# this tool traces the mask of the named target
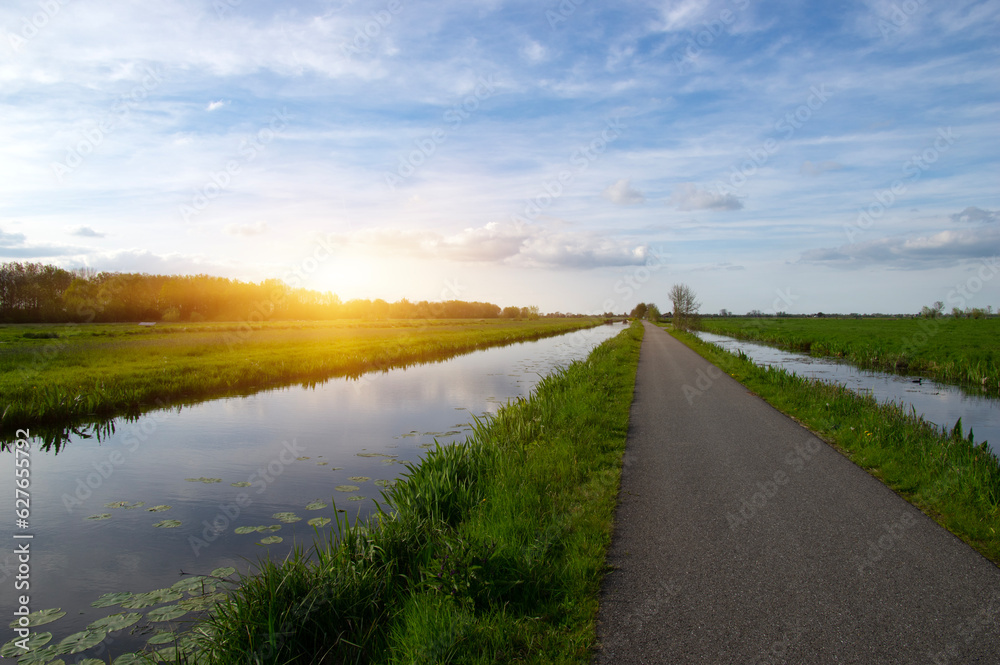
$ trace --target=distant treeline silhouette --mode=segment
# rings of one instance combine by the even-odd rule
[[[489,303],[453,300],[442,302],[411,302],[405,299],[392,303],[380,299],[342,301],[334,294],[291,287],[277,279],[253,283],[206,275],[174,276],[77,270],[73,271],[39,263],[6,262],[0,265],[0,323],[21,323],[180,321],[212,321],[306,319],[467,318],[538,317],[538,307],[505,308]]]

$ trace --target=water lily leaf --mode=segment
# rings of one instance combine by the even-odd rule
[[[121,603],[122,608],[137,609],[163,603],[176,601],[181,599],[183,595],[174,589],[166,588],[143,593],[135,594],[128,600]]]
[[[167,520],[163,520],[159,522],[153,524],[153,527],[160,528],[176,528],[181,526],[182,522],[178,520],[172,519]]]
[[[335,487],[335,491],[347,492],[351,492],[360,490],[360,487],[355,485],[339,485]]]
[[[153,645],[172,644],[178,640],[177,635],[172,632],[160,632],[151,637],[147,642],[147,644]]]
[[[221,483],[223,479],[219,478],[212,478],[200,477],[198,478],[186,478],[185,480],[189,482],[200,482],[208,484],[215,483]]]
[[[343,470],[343,467],[331,467],[330,470],[334,471]]]
[[[18,665],[66,665],[62,659],[54,660],[62,653],[54,644],[43,648],[30,651],[18,658]]]
[[[160,512],[169,510],[173,507],[169,505],[157,505],[146,510],[152,512]]]
[[[123,654],[119,656],[113,661],[113,665],[148,665],[152,662],[150,656],[136,653],[130,653],[128,654]]]
[[[219,567],[210,572],[210,576],[218,578],[228,578],[236,573],[236,568],[232,567]]]
[[[259,528],[255,526],[242,526],[234,529],[234,533],[240,535],[252,533],[256,532]]]
[[[352,476],[348,478],[348,479],[355,482],[366,482],[370,480],[371,480],[371,478],[366,476]]]
[[[278,520],[284,523],[294,523],[303,519],[299,517],[292,512],[280,512],[274,514],[273,517]]]
[[[227,598],[227,594],[223,593],[215,593],[182,600],[177,605],[191,611],[203,611],[211,608],[217,603]]]
[[[261,539],[260,544],[266,545],[279,543],[283,541],[283,538],[279,536],[269,536]]]
[[[362,457],[380,457],[393,458],[398,456],[393,454],[375,453],[357,453],[357,456]]]
[[[389,487],[394,484],[392,480],[383,479],[379,479],[374,482],[375,485],[379,487]]]
[[[282,528],[280,524],[272,525],[261,526],[257,527],[257,531],[263,533],[274,532],[279,530]]]
[[[327,524],[331,522],[331,518],[319,517],[308,520],[308,524],[312,526],[322,528]]]
[[[84,519],[91,520],[104,520],[109,519],[113,516],[109,513],[104,513],[102,514],[97,514],[89,516]]]
[[[150,611],[147,615],[147,619],[154,622],[169,621],[181,617],[190,611],[178,605],[167,605]]]
[[[96,620],[87,626],[85,630],[98,632],[99,631],[114,632],[132,625],[142,618],[141,613],[118,613]]]
[[[328,504],[321,500],[316,500],[306,505],[305,509],[310,511],[319,510],[327,507]]]
[[[348,498],[349,501],[360,501],[365,499],[366,497],[358,495],[355,495]]]
[[[247,481],[240,481],[232,483],[231,482],[231,486],[236,487],[247,487],[251,486],[251,483]]]
[[[95,631],[85,630],[71,635],[65,638],[55,647],[63,653],[74,654],[82,652],[99,644],[106,638],[107,634],[105,631]]]
[[[139,508],[145,506],[145,501],[138,501],[130,504],[126,503],[121,507],[128,510]]]
[[[27,626],[31,627],[43,625],[53,622],[66,615],[66,612],[61,610],[61,608],[51,608],[30,613],[27,617]],[[10,628],[16,628],[19,624],[19,619],[16,619],[10,623]]]
[[[104,504],[104,507],[112,509],[121,508],[129,504],[127,501],[120,501],[114,502]]]
[[[106,663],[98,659],[91,658],[87,658],[76,662],[76,665],[106,665]]]
[[[297,461],[301,461],[308,460],[311,458],[307,456],[301,456],[296,458]]]
[[[103,608],[118,605],[132,597],[132,594],[128,592],[104,593],[98,600],[91,603],[91,606],[98,608]]]
[[[201,576],[191,576],[174,583],[170,588],[181,593],[185,592],[200,591],[208,578]]]
[[[29,647],[27,652],[17,645],[21,638],[16,637],[0,647],[0,657],[7,658],[13,658],[24,655],[31,651],[38,650],[49,642],[53,636],[50,632],[34,632],[29,636],[25,646]]]
[[[317,465],[321,466],[325,466],[329,464],[328,462],[324,461],[320,462],[317,462]]]

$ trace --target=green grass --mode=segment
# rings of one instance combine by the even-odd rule
[[[172,324],[144,327],[128,324],[36,325],[0,325],[0,428],[7,437],[17,428],[32,426],[35,430],[121,415],[134,415],[153,408],[181,402],[238,394],[291,383],[310,384],[336,376],[349,376],[446,357],[485,347],[528,340],[599,324],[599,320],[569,318],[528,321],[486,320],[287,322],[256,324]]]
[[[283,562],[264,561],[195,633],[204,633],[199,663],[256,663],[588,663],[595,643],[598,596],[610,539],[642,330],[638,323],[594,350],[588,358],[542,380],[530,397],[511,404],[477,427],[464,443],[433,450],[418,465],[409,465],[402,481],[384,492],[385,508],[364,525],[339,522],[336,532],[309,551],[298,549]]]
[[[945,317],[936,319],[910,318],[719,318],[702,320],[701,328],[708,332],[733,336],[742,339],[769,343],[819,356],[836,356],[862,368],[909,374],[917,374],[945,382],[997,392],[1000,388],[1000,318],[962,319]]]
[[[976,445],[962,431],[960,421],[953,431],[946,432],[898,405],[881,403],[870,396],[857,394],[844,387],[803,378],[781,369],[759,367],[744,355],[737,356],[687,333],[672,330],[673,335],[778,409],[794,418],[837,448],[842,453],[994,562],[1000,565],[1000,462],[985,444]]]

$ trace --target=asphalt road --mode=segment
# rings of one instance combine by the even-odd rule
[[[601,645],[595,664],[711,663],[719,665],[769,663],[979,663],[1000,664],[1000,569],[932,521],[864,471],[660,329],[647,324],[640,358],[609,564],[613,567],[602,587],[598,634]]]

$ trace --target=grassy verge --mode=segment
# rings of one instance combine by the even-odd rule
[[[366,524],[339,523],[335,533],[309,551],[298,550],[282,562],[263,562],[194,634],[203,634],[197,662],[238,663],[588,663],[595,640],[599,588],[609,544],[642,332],[641,324],[637,324],[596,348],[588,358],[542,380],[530,397],[501,409],[496,416],[480,424],[464,443],[433,450],[383,494],[387,505]]]
[[[945,432],[898,405],[880,403],[870,396],[859,395],[843,387],[802,378],[780,369],[759,367],[746,357],[732,354],[687,333],[671,331],[674,336],[781,411],[793,417],[837,448],[848,457],[994,562],[1000,565],[1000,463],[984,444],[976,445],[962,434],[960,422],[952,432]]]
[[[534,321],[476,320],[360,322],[249,324],[166,325],[149,328],[130,325],[0,326],[0,431],[9,437],[19,426],[37,429],[121,415],[132,415],[167,404],[229,395],[298,382],[307,384],[337,376],[357,376],[365,372],[447,357],[485,347],[540,338],[598,324],[598,319],[543,319]]]
[[[948,383],[996,392],[1000,386],[1000,318],[978,319],[958,319],[947,317],[934,319],[912,318],[880,318],[868,319],[840,318],[765,318],[737,318],[703,319],[701,325],[705,331],[771,344],[820,356],[832,356],[842,358],[860,368],[908,374],[917,374]]]

